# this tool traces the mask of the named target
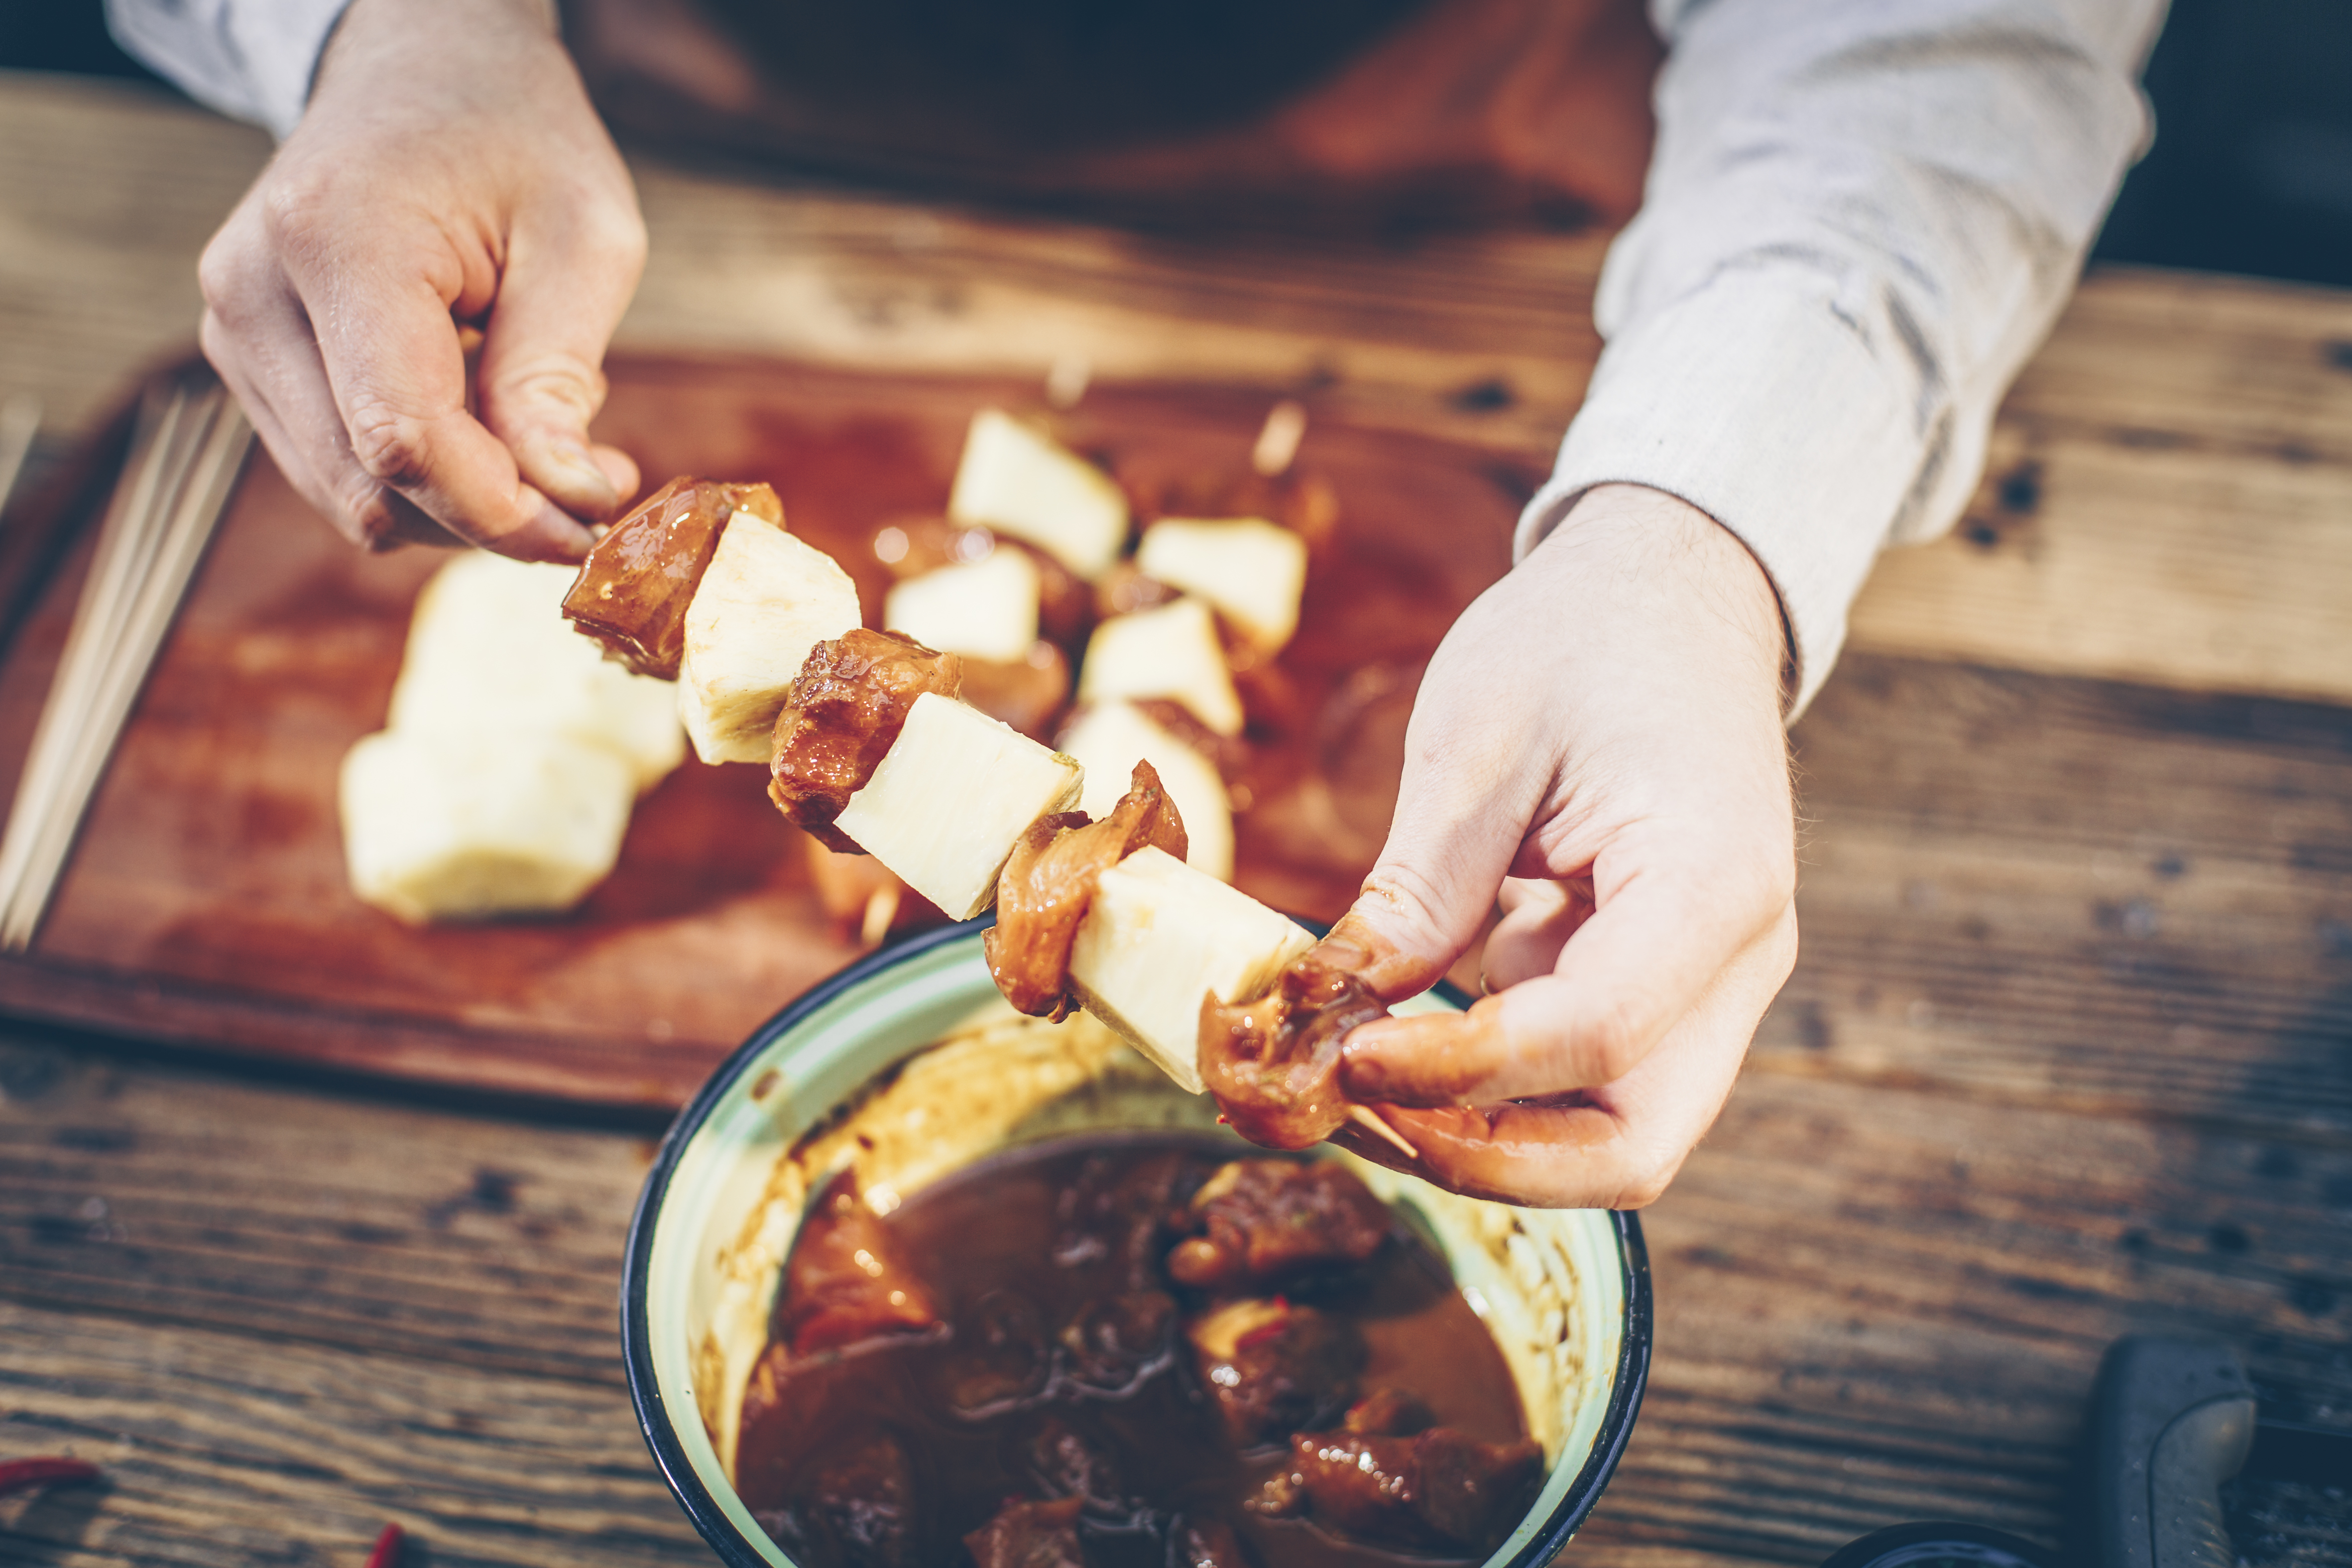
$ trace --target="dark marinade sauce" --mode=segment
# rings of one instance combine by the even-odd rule
[[[1271,1517],[1251,1505],[1292,1461],[1289,1433],[1237,1440],[1186,1330],[1240,1296],[1315,1310],[1361,1339],[1361,1363],[1346,1401],[1406,1395],[1433,1422],[1486,1444],[1525,1444],[1525,1420],[1502,1354],[1433,1249],[1384,1210],[1387,1233],[1368,1259],[1206,1290],[1176,1283],[1165,1261],[1184,1233],[1168,1224],[1229,1160],[1268,1156],[1191,1134],[1138,1134],[1054,1142],[1013,1151],[923,1189],[882,1222],[897,1269],[913,1276],[944,1323],[794,1358],[779,1331],[744,1398],[738,1490],[757,1519],[806,1568],[967,1568],[988,1548],[964,1542],[1021,1499],[1045,1505],[1063,1524],[1064,1551],[995,1560],[1097,1568],[1303,1568],[1477,1562],[1486,1554],[1465,1544],[1369,1544],[1312,1519]],[[1342,1411],[1328,1400],[1294,1424],[1337,1433]]]

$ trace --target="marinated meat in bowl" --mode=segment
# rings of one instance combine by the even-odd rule
[[[1647,1270],[1630,1215],[1520,1210],[1450,1194],[1327,1148],[1316,1159],[1268,1154],[1216,1125],[1213,1100],[1185,1093],[1085,1014],[1059,1022],[1014,1015],[996,994],[977,922],[877,954],[787,1010],[720,1071],[665,1142],[633,1227],[625,1289],[625,1348],[642,1426],[682,1505],[727,1562],[742,1564],[1239,1564],[1308,1568],[1401,1560],[1530,1565],[1552,1559],[1605,1485],[1637,1407],[1648,1342]]]

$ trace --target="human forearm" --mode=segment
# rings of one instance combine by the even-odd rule
[[[1656,6],[1674,47],[1659,87],[1660,138],[1643,211],[1612,251],[1595,311],[1609,347],[1549,485],[1521,521],[1523,553],[1595,483],[1633,481],[1684,497],[1738,535],[1771,575],[1790,618],[1800,708],[1826,676],[1843,639],[1846,607],[1882,543],[1934,536],[1952,522],[1974,484],[1998,400],[2063,303],[2120,174],[2144,138],[2145,112],[2131,80],[2161,9],[2160,0],[2097,6],[2040,0],[1717,0],[1705,6]]]

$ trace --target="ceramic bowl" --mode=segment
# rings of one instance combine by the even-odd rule
[[[1054,1028],[1015,1016],[998,998],[982,954],[982,921],[932,931],[869,956],[812,990],[760,1029],[711,1079],[667,1133],[641,1194],[626,1245],[622,1340],[636,1416],[658,1467],[695,1526],[732,1568],[794,1568],[756,1523],[731,1485],[736,1405],[762,1346],[781,1264],[811,1193],[840,1164],[854,1162],[869,1199],[882,1187],[905,1194],[971,1161],[1022,1143],[1098,1130],[1192,1129],[1223,1137],[1209,1100],[1184,1094],[1088,1018]],[[1652,1331],[1649,1275],[1639,1227],[1630,1214],[1525,1210],[1446,1194],[1326,1147],[1321,1152],[1347,1161],[1438,1246],[1503,1352],[1549,1468],[1537,1501],[1486,1568],[1538,1568],[1559,1554],[1608,1482],[1632,1429],[1646,1376]],[[1444,986],[1399,1010],[1458,1008],[1463,999]]]

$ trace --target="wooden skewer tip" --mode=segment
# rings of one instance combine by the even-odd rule
[[[1390,1124],[1369,1107],[1357,1104],[1349,1107],[1349,1119],[1365,1128],[1400,1150],[1409,1158],[1418,1160],[1418,1151]]]

